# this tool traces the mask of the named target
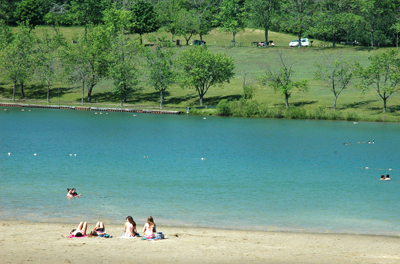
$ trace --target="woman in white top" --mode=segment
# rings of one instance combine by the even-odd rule
[[[131,216],[129,216],[126,218],[127,222],[126,222],[124,227],[125,237],[135,237],[137,232],[136,228],[136,224]]]
[[[151,239],[155,237],[156,229],[156,224],[155,224],[153,219],[152,216],[150,216],[147,221],[147,222],[144,226],[143,232],[146,239]]]

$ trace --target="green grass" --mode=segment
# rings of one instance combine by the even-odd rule
[[[373,49],[362,47],[338,46],[334,48],[329,47],[330,43],[314,40],[313,47],[303,48],[289,48],[288,43],[297,36],[279,33],[270,32],[269,38],[275,42],[275,47],[261,48],[251,46],[251,42],[263,40],[263,31],[246,29],[236,35],[236,42],[242,42],[241,46],[231,47],[230,42],[233,35],[215,30],[203,37],[212,53],[221,52],[234,58],[235,64],[235,78],[229,83],[219,86],[211,87],[205,96],[204,105],[215,105],[222,99],[236,100],[241,98],[241,94],[244,72],[248,72],[247,80],[251,81],[257,89],[254,99],[270,108],[282,108],[284,104],[284,99],[282,95],[265,86],[260,86],[257,80],[265,71],[265,64],[280,67],[277,51],[280,50],[285,58],[294,62],[296,74],[295,79],[309,79],[309,89],[308,93],[294,92],[288,102],[293,106],[299,107],[310,113],[321,107],[326,109],[326,112],[332,112],[334,96],[325,82],[313,80],[316,63],[326,64],[325,55],[335,56],[340,52],[342,58],[353,62],[358,61],[363,65],[367,65],[369,56],[378,52],[384,52],[385,48]],[[387,113],[382,113],[383,102],[375,90],[370,90],[363,94],[351,84],[338,98],[336,115],[348,116],[355,115],[361,120],[385,121],[400,122],[400,93],[396,93],[387,100]],[[167,91],[164,104],[165,108],[182,109],[200,104],[197,92],[191,89],[183,89],[176,84]],[[53,86],[51,92],[51,104],[58,104],[59,99],[61,104],[80,105],[81,87],[58,83]],[[139,107],[159,107],[159,93],[151,87],[147,87],[144,76],[139,84],[141,91],[131,95],[126,106]],[[93,105],[100,106],[119,105],[119,100],[111,95],[112,81],[104,80],[94,87],[93,94]],[[46,89],[44,84],[36,83],[29,83],[25,85],[26,99],[35,99],[35,103],[45,103],[46,97]],[[4,79],[0,84],[0,101],[9,101],[12,95],[12,84]],[[66,38],[70,40],[75,32],[84,32],[82,27],[60,28]],[[170,39],[171,35],[161,30],[154,36],[158,37],[165,36]],[[178,54],[189,47],[187,46],[176,47]],[[144,36],[145,42],[149,43],[150,36]],[[174,39],[185,40],[179,36],[174,36]],[[208,109],[206,115],[215,111]],[[16,97],[18,103],[19,94],[17,89]],[[40,37],[40,27],[36,32]],[[197,35],[191,39],[200,39]],[[201,109],[196,111],[201,114]]]

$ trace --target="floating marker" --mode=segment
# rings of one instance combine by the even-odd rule
[[[369,167],[365,167],[365,169],[369,169]]]
[[[206,160],[206,158],[201,158],[201,160]]]
[[[206,117],[203,117],[203,119],[206,119]]]
[[[102,112],[99,113],[102,114]]]
[[[23,111],[24,111],[24,109],[20,110]]]
[[[72,154],[68,154],[71,156],[72,156]]]
[[[12,153],[8,153],[9,157],[11,154]]]
[[[77,154],[74,154],[74,156],[77,156]]]
[[[390,171],[393,169],[389,168],[389,172]]]
[[[37,156],[37,153],[34,153],[34,156]]]
[[[97,114],[97,112],[94,113]]]

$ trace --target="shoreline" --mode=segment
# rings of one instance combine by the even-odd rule
[[[119,225],[105,223],[107,233],[114,238],[66,238],[70,231],[79,224],[49,223],[35,223],[37,222],[0,220],[0,229],[1,237],[0,248],[3,254],[4,263],[18,263],[31,261],[35,263],[118,263],[125,262],[150,263],[267,263],[400,263],[400,237],[393,236],[322,233],[300,233],[281,231],[276,232],[266,231],[232,230],[195,227],[165,227],[161,225],[157,226],[158,231],[162,232],[169,238],[158,241],[143,241],[139,238],[131,239],[122,239],[116,238],[123,233],[123,222]],[[88,230],[92,229],[96,223],[89,222]],[[137,228],[140,234],[143,227],[138,224]]]

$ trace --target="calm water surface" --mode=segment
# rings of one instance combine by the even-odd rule
[[[24,219],[34,221],[75,223],[82,220],[94,222],[99,220],[110,223],[124,223],[126,215],[131,215],[141,225],[150,214],[154,217],[158,225],[179,226],[196,226],[278,231],[330,232],[399,235],[400,231],[400,169],[399,165],[400,124],[281,120],[186,116],[116,113],[98,113],[86,111],[27,109],[13,108],[3,111],[4,106],[0,112],[0,219]],[[76,187],[82,198],[67,200],[65,188]],[[379,181],[380,174],[391,174],[392,181]],[[368,144],[373,139],[376,144]],[[351,145],[342,144],[351,141]]]

